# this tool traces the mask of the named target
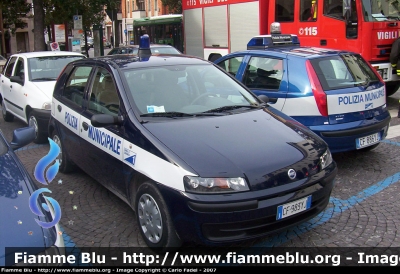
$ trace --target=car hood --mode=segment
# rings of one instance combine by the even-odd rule
[[[43,81],[39,82],[31,82],[34,86],[40,90],[48,99],[50,102],[52,97],[52,96],[56,82],[57,81]]]
[[[200,176],[205,177],[246,177],[253,189],[263,189],[285,184],[313,175],[318,171],[319,158],[327,149],[326,143],[313,133],[289,117],[270,107],[259,110],[225,116],[201,117],[182,119],[175,119],[162,123],[147,123],[143,125]],[[288,174],[289,169],[294,169],[298,175],[295,180],[289,179]]]
[[[51,245],[52,240],[55,240],[53,229],[42,229],[35,220],[39,220],[39,217],[32,212],[29,205],[29,198],[34,190],[26,180],[28,180],[26,174],[22,172],[18,165],[10,154],[7,153],[0,156],[0,208],[1,206],[0,215],[0,265],[5,265],[5,247],[17,248],[22,247],[33,247],[42,248]],[[41,221],[50,222],[45,216],[40,218]],[[44,201],[42,199],[39,204]]]

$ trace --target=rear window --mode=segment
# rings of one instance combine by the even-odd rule
[[[330,90],[339,89],[357,86],[366,86],[373,82],[379,81],[379,79],[364,59],[358,54],[343,54],[341,55],[314,59],[310,60],[324,90]]]

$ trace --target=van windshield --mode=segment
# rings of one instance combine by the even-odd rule
[[[28,63],[29,79],[31,81],[52,81],[56,80],[60,73],[67,64],[72,61],[84,58],[84,56],[64,55],[66,56],[50,56],[31,58],[28,59]]]
[[[362,0],[362,9],[363,7],[364,20],[368,22],[380,21],[395,20],[399,20],[400,15],[398,1],[396,0]]]

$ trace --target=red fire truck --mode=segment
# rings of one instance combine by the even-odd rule
[[[274,22],[280,22],[282,33],[297,34],[302,46],[314,46],[349,50],[360,53],[365,58],[377,69],[386,83],[388,97],[393,94],[400,88],[400,79],[389,62],[389,55],[393,41],[399,36],[400,24],[400,7],[398,0],[255,0],[182,0],[184,27],[185,53],[205,58],[210,60],[234,51],[246,49],[248,41],[254,36],[264,34],[269,34],[269,25]]]

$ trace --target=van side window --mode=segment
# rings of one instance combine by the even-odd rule
[[[69,78],[66,82],[66,85],[62,96],[70,100],[79,106],[82,106],[83,99],[85,88],[89,79],[90,73],[93,67],[89,67],[83,66],[81,67],[76,67],[72,73],[70,74]]]
[[[327,0],[329,1],[324,1],[324,7],[323,11],[324,15],[326,15],[337,18],[343,20],[343,5],[342,0]]]
[[[275,8],[275,22],[293,22],[294,20],[294,0],[282,0],[280,1],[276,1]]]
[[[9,78],[10,77],[12,76],[12,72],[16,61],[17,59],[17,57],[12,57],[9,61],[6,68],[4,75]]]
[[[317,19],[317,0],[300,0],[300,21],[304,22],[309,21],[316,21]]]
[[[245,79],[244,83],[247,87],[260,89],[279,90],[280,85],[283,75],[283,60],[274,58],[264,57],[252,57],[246,69],[245,74]]]

